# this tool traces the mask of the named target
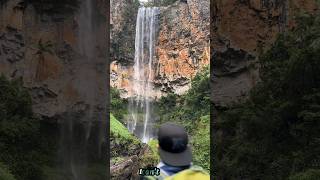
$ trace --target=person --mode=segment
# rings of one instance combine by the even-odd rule
[[[204,169],[199,166],[192,165],[192,152],[190,147],[188,143],[188,135],[186,131],[182,126],[172,123],[166,123],[161,125],[158,132],[158,152],[160,157],[160,161],[157,166],[160,170],[160,176],[149,176],[143,179],[155,179],[162,180],[160,179],[181,180],[208,180],[211,178],[208,174]]]

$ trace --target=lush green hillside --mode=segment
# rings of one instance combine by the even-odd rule
[[[115,137],[119,139],[120,141],[122,140],[131,141],[137,144],[141,142],[136,138],[136,137],[132,135],[124,125],[113,116],[113,114],[110,114],[110,125],[111,137]]]
[[[215,151],[214,149],[215,160],[214,164],[218,179],[289,179],[320,179],[319,171],[320,153],[320,35],[320,15],[315,16],[303,15],[298,20],[298,26],[290,32],[280,35],[270,50],[263,54],[260,59],[261,68],[260,73],[261,82],[252,90],[248,101],[238,104],[219,114],[214,131]],[[311,169],[319,169],[314,171]]]
[[[142,168],[150,167],[154,167],[159,161],[154,141],[150,142],[150,146],[142,143],[139,139],[129,132],[127,128],[110,113],[110,139],[111,157],[110,161],[111,166],[116,166],[122,163],[126,164],[129,161],[129,165],[124,169],[117,169],[112,172],[112,177],[116,179],[119,178],[130,178],[132,173],[135,174],[138,172],[127,172],[126,169],[135,168],[131,166],[136,166]],[[131,164],[132,161],[135,164]]]
[[[110,114],[110,127],[111,135],[110,133],[111,153],[111,161],[115,164],[127,157],[134,155],[138,155],[145,145],[136,137],[128,131],[128,129],[119,121],[112,115],[114,114]],[[151,164],[155,166],[158,162],[158,158],[157,153],[155,147],[154,141],[150,142],[150,147],[151,147],[147,153],[143,154],[143,156],[139,157],[141,167],[147,166]]]
[[[128,101],[126,99],[122,99],[120,96],[120,93],[118,89],[111,87],[110,90],[110,95],[111,99],[110,106],[110,110],[115,118],[121,122],[124,122],[124,115],[127,114],[128,105]]]

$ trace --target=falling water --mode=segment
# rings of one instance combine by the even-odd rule
[[[131,99],[129,110],[131,116],[128,122],[128,129],[132,132],[139,136],[144,143],[148,142],[151,137],[152,132],[148,128],[148,124],[151,119],[151,92],[153,88],[151,81],[152,79],[152,73],[153,61],[155,57],[154,49],[155,45],[155,37],[157,26],[157,16],[159,13],[159,8],[155,7],[141,7],[138,12],[136,25],[135,48],[134,70],[133,79],[133,90],[134,98]],[[138,129],[137,126],[142,123],[143,120],[143,128]],[[142,129],[142,133],[136,131],[141,131]]]
[[[79,43],[80,51],[86,58],[88,60],[94,56],[93,48],[94,40],[93,28],[92,9],[92,0],[82,0],[82,3],[80,8],[79,21]]]
[[[95,32],[97,32],[96,26],[97,22],[96,14],[94,10],[96,8],[96,2],[92,0],[79,0],[80,6],[79,13],[77,17],[78,29],[78,49],[79,55],[72,65],[73,65],[73,71],[75,75],[73,81],[75,88],[80,95],[83,102],[73,105],[73,109],[76,109],[75,112],[71,112],[63,116],[61,132],[61,156],[64,170],[71,180],[88,180],[92,179],[88,175],[88,168],[90,168],[90,163],[95,163],[101,160],[101,141],[103,133],[104,124],[102,114],[100,111],[96,111],[97,107],[101,101],[97,94],[99,87],[97,80],[96,69],[96,64],[98,57],[96,48],[98,45]]]

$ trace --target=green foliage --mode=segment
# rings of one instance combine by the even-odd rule
[[[201,72],[196,75],[192,81],[191,86],[191,88],[184,97],[185,99],[185,104],[184,104],[186,108],[185,110],[186,114],[190,116],[194,115],[194,120],[204,115],[208,115],[210,111],[210,74],[209,67],[205,67],[205,68],[201,70]]]
[[[116,136],[120,136],[121,138],[130,139],[136,140],[136,138],[130,133],[126,127],[113,116],[113,114],[110,114],[110,126],[111,134],[115,135]]]
[[[138,149],[136,148],[142,145],[139,139],[129,132],[127,128],[112,115],[114,114],[110,114],[110,143],[114,146],[111,150],[111,157],[117,157],[123,155],[120,153],[124,152],[128,154],[131,154],[133,150]]]
[[[110,91],[111,99],[110,110],[115,117],[116,118],[121,121],[123,121],[124,115],[127,114],[127,105],[128,103],[126,99],[122,99],[120,96],[120,93],[118,89],[111,87]]]
[[[311,170],[307,170],[306,172],[299,173],[296,175],[290,177],[289,180],[319,180],[320,178],[320,170],[318,169],[319,170],[313,169],[309,169]]]
[[[111,114],[110,115],[110,128],[111,132],[110,133],[111,155],[111,162],[112,164],[116,164],[123,161],[125,159],[124,157],[128,156],[137,155],[143,147],[143,145],[140,140],[128,131],[129,130]],[[156,165],[159,161],[159,156],[158,156],[156,147],[157,141],[150,141],[151,144],[149,144],[150,148],[150,151],[144,152],[143,154],[139,154],[139,167],[147,167]]]
[[[183,125],[187,130],[191,138],[191,142],[193,150],[193,159],[194,163],[208,170],[210,169],[209,165],[210,149],[210,123],[209,119],[210,109],[210,82],[209,67],[205,67],[203,70],[194,77],[191,83],[191,87],[185,95],[179,96],[175,94],[169,94],[165,97],[160,98],[156,103],[156,107],[158,115],[160,118],[159,124],[167,122],[172,122]]]
[[[318,164],[320,157],[320,133],[320,65],[320,16],[313,16],[305,15],[298,18],[298,25],[293,31],[279,36],[271,49],[261,56],[260,61],[261,67],[260,71],[261,81],[251,92],[248,101],[237,105],[224,112],[219,115],[214,129],[215,137],[215,147],[214,151],[215,157],[214,168],[217,172],[217,178],[222,179],[287,179],[291,174],[314,168],[319,168]]]
[[[6,166],[1,163],[0,164],[0,180],[16,180],[14,176],[12,175]]]
[[[152,152],[153,156],[153,158],[154,156],[157,163],[158,161],[159,163],[160,159],[158,151],[158,140],[154,139],[151,139],[148,143],[149,146]]]
[[[173,93],[169,94],[165,97],[161,97],[156,104],[156,108],[160,117],[160,122],[158,123],[163,123],[169,121],[176,122],[184,125],[190,133],[194,127],[194,122],[197,122],[199,119],[199,117],[207,115],[210,113],[210,94],[209,67],[205,67],[203,70],[194,77],[191,83],[191,87],[185,95],[179,96]]]
[[[111,158],[111,164],[117,164],[125,160],[125,158],[123,157],[113,157],[115,158]]]
[[[158,157],[153,155],[155,154],[150,153],[146,153],[139,157],[139,167],[148,168],[150,167],[151,168],[156,166],[159,162],[160,161],[156,158]]]
[[[157,165],[160,161],[160,158],[158,152],[158,141],[154,139],[153,139],[148,142],[149,149],[146,154],[146,152],[140,157],[139,158],[139,167],[145,168],[149,167],[153,167]]]
[[[193,136],[192,137],[192,149],[194,158],[193,159],[194,164],[199,165],[203,168],[210,172],[210,145],[210,117],[211,116],[208,115],[201,117],[199,122],[198,123],[196,129],[195,127],[195,132]]]
[[[0,148],[0,161],[5,163],[18,180],[26,180],[31,179],[36,180],[42,178],[40,153],[38,151],[40,148],[39,136],[40,138],[40,124],[39,120],[33,117],[31,105],[31,98],[26,89],[23,88],[20,81],[8,81],[4,76],[0,76]]]

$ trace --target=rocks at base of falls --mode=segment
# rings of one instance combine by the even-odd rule
[[[111,179],[124,180],[132,179],[133,173],[136,166],[137,168],[138,164],[138,156],[136,155],[129,157],[121,162],[117,164],[112,165],[110,169],[111,173]]]
[[[138,179],[138,172],[139,168],[149,167],[153,167],[156,166],[157,162],[155,162],[155,159],[152,151],[148,145],[140,143],[133,146],[132,145],[128,148],[124,148],[124,147],[128,147],[128,145],[118,144],[114,141],[110,141],[111,148],[110,146],[111,152],[110,167],[111,179],[122,180],[134,179]],[[112,162],[116,158],[121,159],[116,162]]]

